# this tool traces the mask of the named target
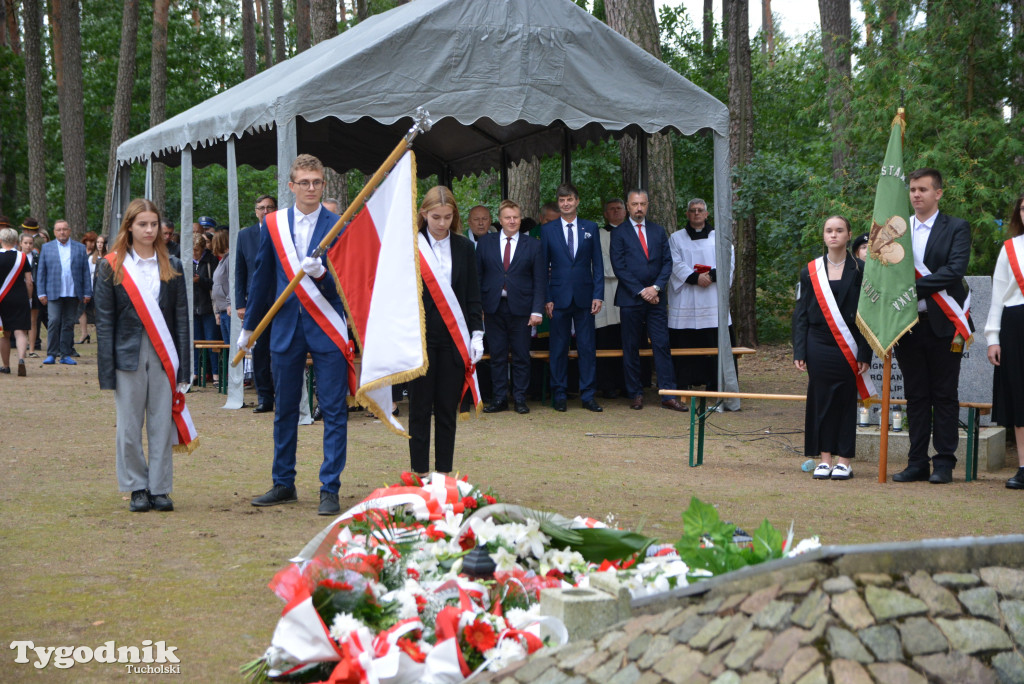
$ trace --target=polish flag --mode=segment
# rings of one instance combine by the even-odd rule
[[[356,401],[371,411],[395,432],[408,437],[407,431],[391,414],[391,387],[426,374],[426,358],[423,311],[417,249],[415,163],[413,153],[409,150],[398,162],[328,252],[329,260],[335,272],[361,354],[361,363]]]

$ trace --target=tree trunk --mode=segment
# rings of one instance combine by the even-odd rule
[[[768,57],[770,67],[774,65],[774,23],[771,5],[771,0],[762,0],[762,32],[764,38],[762,42],[762,53]]]
[[[31,215],[39,220],[41,225],[48,226],[47,217],[46,180],[45,169],[45,146],[43,124],[42,79],[43,60],[42,53],[42,7],[39,0],[24,0],[24,12],[23,23],[25,35],[24,53],[26,74],[26,88],[25,86],[28,171],[30,207]]]
[[[723,40],[728,44],[730,21],[730,8],[732,0],[722,0],[722,28]]]
[[[360,22],[366,19],[369,15],[367,0],[352,0],[355,2],[355,6],[357,18]]]
[[[713,0],[704,0],[702,21],[703,31],[703,54],[705,59],[709,59],[712,57],[714,45],[714,29]]]
[[[106,233],[112,212],[112,203],[117,147],[128,138],[130,124],[131,98],[135,75],[135,71],[138,22],[138,0],[124,0],[123,5],[121,42],[112,122],[102,226],[100,233]]]
[[[849,0],[818,0],[821,24],[821,35],[823,55],[826,72],[827,98],[832,129],[832,165],[834,177],[840,180],[844,175],[849,152],[848,131],[850,107],[851,55],[851,12]]]
[[[88,210],[86,191],[87,184],[84,139],[84,107],[81,53],[80,4],[78,0],[51,0],[54,52],[54,61],[56,65],[59,113],[64,171],[64,217],[70,224],[73,237],[77,237],[89,230],[87,218]]]
[[[523,218],[534,217],[539,223],[540,215],[540,163],[538,158],[534,157],[532,159],[510,164],[508,169],[509,185],[509,199],[520,205]]]
[[[274,59],[271,32],[271,26],[272,22],[268,7],[268,0],[259,0],[257,8],[261,15],[261,21],[262,33],[264,48],[264,56],[265,68],[269,69],[274,63]]]
[[[283,4],[282,0],[273,0],[274,14],[273,18],[274,26],[274,38],[275,62],[279,64],[287,59],[284,28],[284,19]]]
[[[670,234],[677,228],[674,169],[671,138],[666,134],[655,134],[650,136],[648,145],[649,211],[650,219],[663,225]],[[661,60],[659,32],[653,0],[606,0],[605,9],[608,25],[648,53]],[[625,177],[626,169],[637,166],[635,141],[631,146],[625,135],[620,145],[620,155],[624,172],[624,193],[637,185],[635,170],[632,183]]]
[[[170,0],[153,0],[153,23],[150,76],[150,127],[163,122],[166,117],[167,61],[167,36],[168,16]],[[155,163],[153,170],[153,201],[160,210],[166,214],[166,167],[161,163]],[[103,225],[103,232],[108,228]]]
[[[310,23],[310,0],[295,0],[295,15],[294,19],[296,32],[296,54],[300,53],[306,50],[311,46]]]
[[[310,0],[310,20],[313,45],[336,36],[338,27],[337,0]],[[324,197],[338,199],[340,206],[340,210],[344,211],[348,204],[348,194],[347,179],[345,175],[337,172],[331,168],[325,168],[325,184]]]
[[[256,49],[256,41],[255,18],[253,0],[241,0],[241,16],[243,63],[244,79],[252,78],[258,72]]]
[[[0,0],[3,4],[4,14],[4,29],[6,34],[2,43],[8,45],[15,54],[20,54],[21,50],[17,13],[17,4],[16,0]]]
[[[1018,121],[1024,110],[1024,59],[1021,59],[1021,50],[1024,46],[1024,0],[1011,0],[1011,20],[1013,40],[1011,44],[1014,53],[1017,57],[1013,64],[1013,69],[1011,78],[1012,86],[1010,90],[1011,112],[1013,120]],[[1015,155],[1015,164],[1024,166],[1024,155]],[[1024,127],[1017,135],[1024,136]]]
[[[729,15],[728,41],[730,133],[730,154],[734,172],[752,161],[754,155],[751,58],[750,50],[747,0],[723,0]],[[732,295],[732,308],[737,338],[741,345],[754,346],[757,342],[756,298],[757,292],[756,223],[753,215],[742,219],[734,218],[734,236],[736,251],[736,270]],[[737,199],[738,182],[733,180],[734,207]]]

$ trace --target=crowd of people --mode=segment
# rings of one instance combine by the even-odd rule
[[[193,246],[193,302],[189,314],[179,247],[171,224],[149,200],[133,200],[108,255],[104,237],[88,232],[80,243],[71,239],[67,221],[56,221],[52,243],[34,220],[24,221],[21,236],[0,216],[0,268],[1,372],[10,373],[11,337],[15,342],[20,376],[32,351],[34,319],[43,319],[48,329],[46,363],[74,364],[74,325],[81,323],[81,344],[90,342],[87,324],[94,321],[101,389],[114,389],[119,423],[116,444],[118,485],[131,495],[131,511],[172,510],[172,445],[189,438],[165,418],[196,379],[199,359],[188,354],[188,318],[191,314],[196,338],[229,341],[231,315],[242,321],[237,347],[251,351],[257,413],[274,412],[272,487],[251,504],[269,506],[297,501],[295,470],[300,398],[307,354],[318,378],[318,412],[324,423],[319,514],[336,515],[347,448],[347,381],[353,361],[342,303],[324,258],[311,255],[338,219],[338,202],[323,198],[323,165],[306,153],[295,158],[288,182],[296,203],[279,211],[272,195],[255,201],[256,223],[238,233],[234,292],[229,290],[228,232],[206,216],[196,222]],[[488,413],[530,413],[528,401],[541,391],[531,350],[549,351],[551,408],[564,413],[573,395],[588,412],[604,411],[597,398],[627,397],[631,409],[643,410],[646,388],[717,387],[717,359],[671,355],[673,348],[718,347],[717,245],[704,200],[689,201],[686,225],[672,234],[648,219],[648,194],[638,189],[604,203],[604,226],[578,216],[579,191],[565,182],[535,222],[512,200],[501,201],[494,224],[487,206],[468,210],[465,235],[455,197],[443,185],[426,192],[418,216],[428,372],[408,384],[410,470],[420,475],[453,471],[457,421],[468,373],[480,369]],[[956,461],[959,366],[963,348],[942,301],[963,305],[967,294],[962,284],[970,251],[970,226],[938,211],[943,179],[933,168],[909,174],[914,258],[928,273],[918,276],[919,320],[895,348],[905,380],[910,443],[907,467],[892,477],[895,482],[950,483]],[[818,460],[814,479],[846,480],[853,476],[856,411],[871,353],[855,322],[867,240],[854,240],[848,219],[832,215],[822,224],[823,253],[801,271],[792,327],[795,366],[808,374],[804,452]],[[995,371],[993,420],[1024,435],[1024,196],[1018,198],[994,275],[992,306],[984,332]],[[278,296],[299,271],[304,276],[264,334],[250,345],[251,334]],[[671,397],[660,397],[661,407],[682,413],[688,406]],[[1024,489],[1024,458],[1007,487]],[[148,463],[141,449],[144,424],[150,447]]]

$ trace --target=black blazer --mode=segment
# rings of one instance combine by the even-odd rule
[[[864,263],[848,254],[842,277],[835,295],[842,317],[851,331],[858,347],[857,361],[867,363],[871,361],[872,351],[856,324],[856,316],[863,273]],[[794,360],[802,361],[807,359],[807,336],[810,327],[828,327],[828,323],[815,295],[810,278],[808,265],[801,270],[799,295],[792,321],[792,339],[794,351],[793,356]]]
[[[533,313],[543,314],[546,291],[547,275],[540,241],[520,231],[515,252],[506,273],[503,265],[504,233],[500,231],[496,233],[488,233],[479,238],[475,254],[480,286],[483,311],[487,314],[496,314],[500,303],[502,290],[506,290],[509,310],[514,316],[528,316]]]
[[[217,266],[217,259],[208,249],[204,251],[197,263],[193,263],[193,275],[199,275],[199,280],[193,284],[193,314],[198,315],[214,314],[212,299],[213,274]]]
[[[101,259],[97,267],[94,295],[97,342],[97,361],[100,389],[116,389],[116,370],[137,371],[142,337],[147,334],[136,310],[123,285],[113,285],[113,270],[107,259]],[[184,276],[178,274],[169,281],[162,281],[160,286],[159,305],[180,358],[176,381],[180,383],[190,381],[192,356],[189,352],[189,311]],[[171,269],[182,274],[182,265],[180,259],[170,257]]]
[[[451,232],[452,278],[451,286],[460,305],[470,333],[483,329],[482,320],[480,291],[476,266],[474,245],[469,239]],[[426,331],[428,338],[440,335],[449,335],[436,305],[424,283],[422,296],[426,322]],[[424,228],[423,232],[429,241],[431,239]]]
[[[916,280],[918,299],[926,299],[928,321],[934,334],[941,337],[953,337],[955,329],[938,304],[929,296],[944,289],[962,306],[967,296],[964,280],[970,257],[971,239],[971,230],[967,221],[944,214],[940,212],[934,222],[925,249],[923,261],[932,273]],[[973,322],[968,314],[970,330],[975,331]]]
[[[256,224],[240,231],[237,236],[235,263],[235,287],[234,300],[236,308],[247,309],[247,298],[255,268],[256,257],[259,250],[261,224]]]

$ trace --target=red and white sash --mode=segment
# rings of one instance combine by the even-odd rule
[[[1024,294],[1024,235],[1004,241],[1005,248],[1009,264],[1022,294]],[[0,293],[0,298],[2,298],[2,293]]]
[[[469,390],[475,407],[481,404],[480,393],[475,367],[470,361],[469,348],[471,337],[462,309],[452,288],[445,278],[434,275],[441,273],[441,268],[429,243],[423,233],[418,233],[418,243],[421,275],[465,365],[466,371],[462,393],[463,398]]]
[[[323,331],[336,345],[346,358],[348,369],[348,380],[349,394],[354,395],[358,385],[354,363],[354,344],[348,339],[347,324],[342,317],[327,300],[310,277],[305,273],[295,291],[301,304]],[[267,214],[265,218],[270,235],[285,275],[291,282],[301,270],[301,260],[298,256],[288,223],[288,209],[281,209],[276,212]]]
[[[122,264],[123,277],[122,284],[132,303],[157,353],[169,381],[173,398],[172,407],[172,416],[175,426],[174,451],[190,452],[199,446],[197,432],[185,402],[185,395],[177,390],[177,373],[179,366],[179,356],[159,305],[148,288],[139,287],[140,279],[138,270],[131,256],[127,255]],[[104,256],[113,268],[116,260],[116,253],[112,252]]]
[[[860,373],[857,367],[858,346],[853,335],[841,313],[837,302],[829,284],[823,257],[819,257],[808,264],[810,279],[814,293],[832,334],[839,348],[854,374],[860,398],[865,399],[877,393],[868,372]]]
[[[972,337],[968,318],[970,310],[970,293],[969,291],[962,308],[955,299],[944,289],[930,295],[953,325],[958,333],[964,338],[966,348]],[[915,258],[915,270],[918,278],[932,274],[924,263]]]
[[[27,262],[27,258],[23,252],[15,251],[15,260],[13,268],[0,285],[0,302],[2,302],[12,289],[15,282],[20,275]],[[0,328],[2,328],[2,321],[0,321]]]

